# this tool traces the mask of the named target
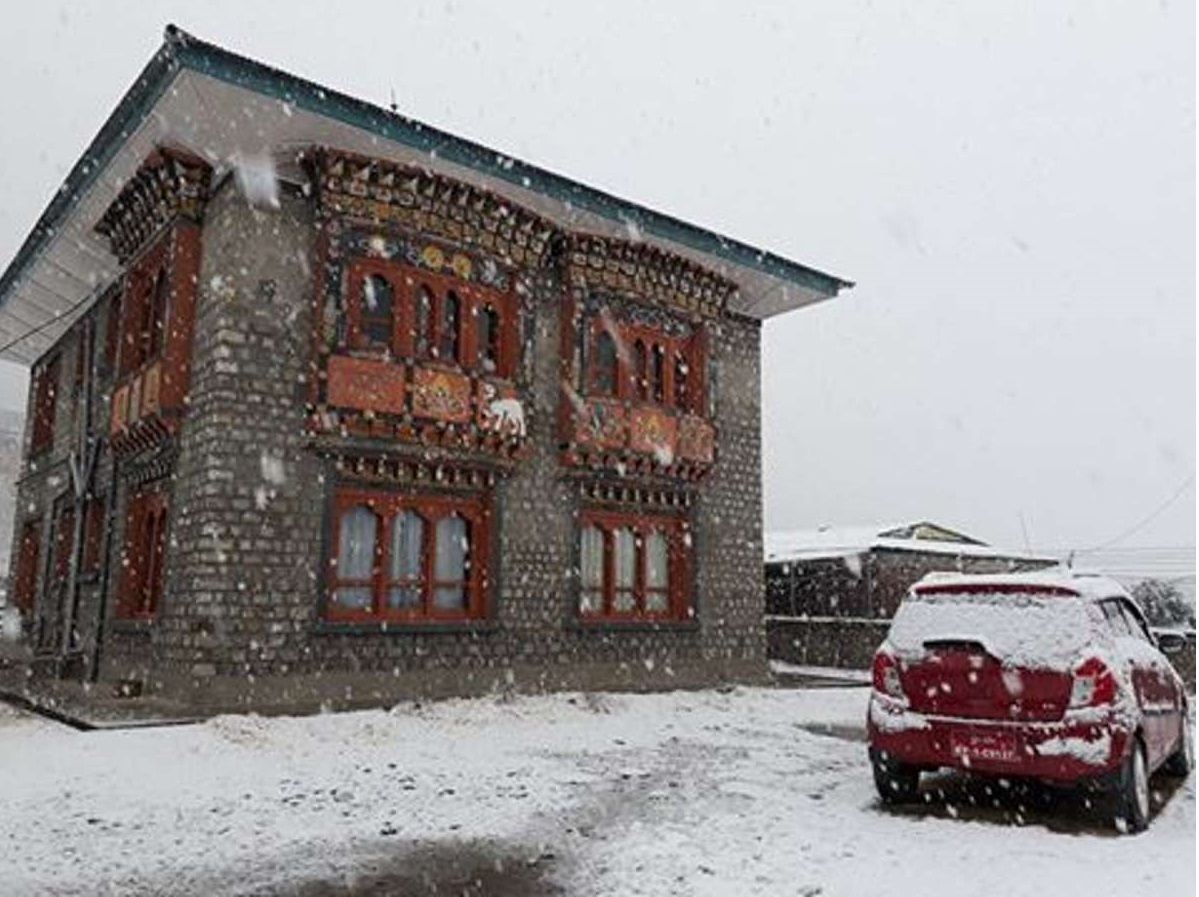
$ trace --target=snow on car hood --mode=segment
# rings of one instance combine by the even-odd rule
[[[925,642],[947,640],[976,641],[1006,666],[1069,671],[1083,649],[1095,641],[1097,609],[1085,599],[1056,595],[1040,595],[1017,592],[1005,593],[963,593],[911,594],[902,604],[893,621],[888,640],[897,655],[906,659],[917,659],[926,653]]]

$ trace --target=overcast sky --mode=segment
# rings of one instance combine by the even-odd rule
[[[69,169],[159,44],[166,21],[239,52],[382,105],[394,94],[402,112],[576,179],[857,282],[857,287],[831,302],[770,321],[764,329],[764,478],[768,529],[929,518],[1005,546],[1084,549],[1112,542],[1120,549],[1191,547],[1195,544],[1195,24],[1194,2],[935,2],[673,3],[345,4],[321,10],[241,2],[30,4],[6,12],[6,51],[0,58],[0,265],[6,265]],[[24,371],[0,368],[0,408],[24,406]]]

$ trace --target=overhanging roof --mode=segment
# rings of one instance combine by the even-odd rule
[[[163,44],[81,157],[0,279],[0,359],[29,364],[49,348],[119,271],[119,264],[93,226],[140,163],[161,142],[181,146],[209,159],[219,171],[239,156],[288,153],[312,145],[323,145],[416,166],[491,189],[573,231],[640,240],[689,258],[739,283],[740,291],[730,310],[760,320],[831,297],[852,283],[625,200],[378,107],[235,54],[168,26]]]

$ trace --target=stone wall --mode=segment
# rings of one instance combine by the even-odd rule
[[[559,461],[555,412],[558,403],[561,282],[552,272],[527,277],[532,309],[529,432],[530,453],[493,487],[498,532],[491,571],[496,590],[489,619],[464,623],[350,627],[322,625],[318,608],[329,550],[324,518],[335,479],[334,461],[303,432],[312,354],[315,225],[308,201],[286,196],[279,212],[252,211],[231,188],[213,197],[206,216],[190,400],[173,487],[166,586],[154,632],[152,690],[211,708],[306,709],[377,704],[402,698],[519,689],[597,688],[654,689],[765,680],[760,473],[759,324],[725,318],[712,328],[711,358],[718,373],[716,465],[699,489],[693,518],[697,620],[675,623],[581,626],[575,618],[578,491]]]
[[[766,618],[767,647],[769,659],[801,665],[865,670],[870,669],[874,652],[886,636],[891,622],[840,618],[790,618],[771,616]]]

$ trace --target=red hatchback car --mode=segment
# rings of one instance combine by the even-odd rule
[[[1158,770],[1185,777],[1194,762],[1184,683],[1153,642],[1141,613],[1122,586],[1108,578],[1065,571],[1047,572],[991,575],[931,574],[912,587],[874,658],[868,721],[869,751],[877,788],[884,802],[900,803],[916,799],[921,771],[951,766],[977,774],[1102,787],[1117,794],[1117,826],[1126,831],[1142,831],[1149,819],[1149,776]]]

